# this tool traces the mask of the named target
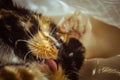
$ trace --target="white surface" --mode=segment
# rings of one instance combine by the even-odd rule
[[[101,20],[112,25],[114,25],[120,28],[120,0],[73,0],[75,1],[71,0],[67,1],[69,0],[62,0],[64,1],[73,7],[76,7],[74,8],[78,9],[84,13],[89,14],[100,20]]]
[[[81,11],[82,12],[86,14],[89,14],[100,20],[101,20],[109,24],[114,25],[120,28],[120,8],[119,10],[120,4],[120,0],[13,0],[17,6],[24,7],[28,9],[31,9],[33,11],[43,13],[45,15],[51,15],[49,16],[54,15],[54,16],[58,15],[62,15],[72,12],[76,9]]]
[[[13,0],[13,1],[15,4],[16,5],[19,7],[23,7],[31,10],[37,12],[42,13],[42,14],[51,16],[52,15],[62,15],[67,14],[74,11],[74,9],[73,8],[69,6],[65,3],[60,0]]]

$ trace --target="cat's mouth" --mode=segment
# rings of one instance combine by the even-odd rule
[[[47,59],[44,59],[38,62],[39,65],[43,66],[44,69],[43,68],[43,72],[45,70],[48,70],[54,73],[55,72],[58,70],[58,64],[56,60],[51,58]]]
[[[49,68],[52,72],[56,72],[58,70],[58,66],[56,61],[52,59],[47,59],[46,58],[45,63]]]

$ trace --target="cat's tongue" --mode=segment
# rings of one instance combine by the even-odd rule
[[[46,62],[45,62],[52,71],[55,72],[57,71],[57,63],[52,59],[46,59]]]

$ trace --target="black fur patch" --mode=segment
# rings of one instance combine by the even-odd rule
[[[85,52],[85,48],[83,46],[77,39],[73,38],[71,38],[68,43],[64,43],[61,47],[59,51],[59,57],[58,62],[60,62],[61,63],[64,70],[65,70],[65,74],[67,75],[70,80],[79,80],[79,75],[78,74],[81,67],[83,63],[84,58],[83,53]]]
[[[41,14],[39,14],[38,15],[36,13],[33,13],[25,9],[19,8],[13,6],[12,0],[0,0],[0,39],[2,39],[2,41],[10,46],[15,50],[15,54],[21,58],[25,58],[24,57],[26,54],[27,53],[30,51],[29,48],[28,48],[26,43],[21,41],[22,42],[16,42],[19,40],[27,40],[33,37],[31,36],[34,35],[39,31],[40,27],[39,23],[38,25],[38,19],[37,21],[33,15],[36,15],[38,16],[39,15],[39,16],[40,18]],[[29,31],[26,30],[26,26],[25,27],[22,23],[23,21],[26,25],[27,22],[28,21],[33,25],[29,25],[27,26],[29,30]],[[30,57],[34,57],[33,55],[29,55]]]

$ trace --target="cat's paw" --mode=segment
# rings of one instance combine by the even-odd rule
[[[83,63],[84,59],[83,53],[85,52],[85,49],[80,41],[75,38],[71,38],[68,42],[69,43],[64,43],[61,47],[59,51],[59,56],[58,60],[62,66],[63,69],[65,73],[65,75],[67,75],[70,80],[78,80],[79,78],[79,77],[78,73]]]

